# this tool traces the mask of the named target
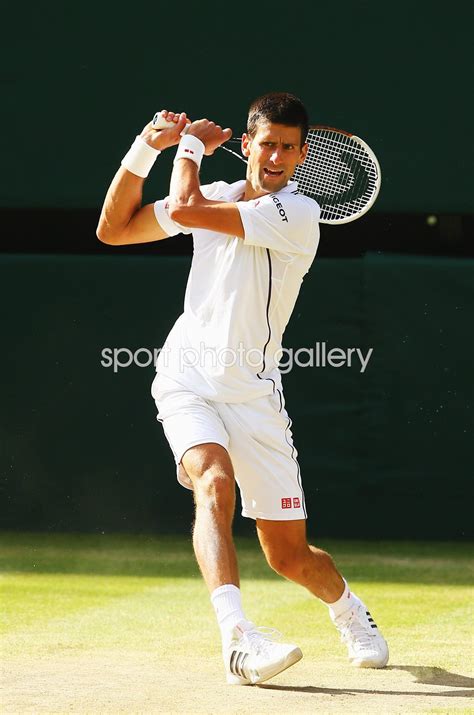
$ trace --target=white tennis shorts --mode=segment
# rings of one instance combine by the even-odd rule
[[[218,443],[228,451],[234,468],[235,478],[240,490],[243,516],[271,520],[293,520],[306,518],[306,510],[296,449],[293,444],[290,419],[285,409],[283,396],[279,390],[274,394],[243,403],[224,403],[207,400],[191,392],[169,378],[157,374],[152,386],[152,392],[158,411],[157,418],[162,424],[177,465],[178,480],[185,488],[192,489],[192,485],[180,463],[185,452],[192,447],[204,443]]]

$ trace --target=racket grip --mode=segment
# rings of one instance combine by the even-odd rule
[[[156,112],[154,116],[152,122],[152,128],[156,130],[160,130],[170,128],[174,125],[174,122],[166,120],[161,114],[160,112]],[[181,136],[187,133],[188,123],[182,131]]]
[[[152,122],[152,128],[158,130],[169,128],[173,125],[173,122],[167,121],[158,111],[154,116]]]

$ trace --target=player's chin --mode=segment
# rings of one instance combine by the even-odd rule
[[[262,187],[265,191],[273,193],[277,192],[287,185],[287,177],[283,174],[277,177],[270,177],[266,175],[263,176],[261,182]]]

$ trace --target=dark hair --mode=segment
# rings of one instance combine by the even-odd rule
[[[247,125],[247,132],[250,136],[254,136],[257,130],[257,125],[261,122],[267,122],[276,123],[288,126],[298,126],[301,130],[301,145],[304,144],[308,133],[309,123],[307,111],[300,99],[291,94],[282,92],[273,92],[261,96],[254,100],[249,109]]]

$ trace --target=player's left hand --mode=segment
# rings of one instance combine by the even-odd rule
[[[222,144],[229,140],[232,135],[232,130],[229,128],[224,129],[219,125],[217,125],[213,122],[206,119],[201,119],[191,123],[186,133],[195,136],[203,142],[205,146],[205,155],[211,155]]]
[[[159,130],[152,128],[152,122],[149,122],[142,131],[141,136],[149,145],[158,150],[162,151],[170,147],[178,144],[181,138],[181,133],[186,125],[191,123],[187,117],[186,113],[174,113],[163,109],[160,113],[166,120],[173,123],[169,128]]]

